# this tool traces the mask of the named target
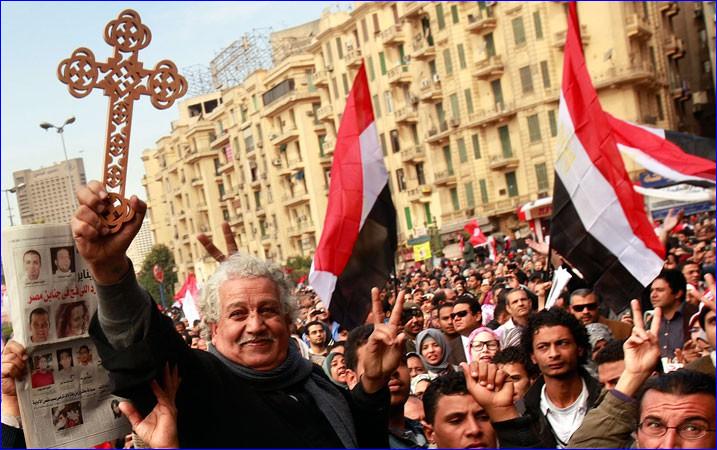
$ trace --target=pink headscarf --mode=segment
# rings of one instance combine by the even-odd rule
[[[473,363],[473,358],[471,348],[473,342],[477,335],[483,332],[489,333],[500,345],[500,339],[493,329],[485,327],[480,327],[471,332],[468,338],[468,363]]]

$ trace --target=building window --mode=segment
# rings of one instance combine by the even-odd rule
[[[452,23],[455,24],[459,23],[458,5],[452,5],[451,8]]]
[[[467,155],[467,151],[464,138],[459,138],[457,141],[458,150],[459,154],[459,159],[461,163],[466,163],[468,159]]]
[[[533,91],[533,84],[531,70],[530,66],[526,66],[519,69],[520,76],[522,89],[523,94],[532,93]]]
[[[393,153],[396,153],[400,151],[400,148],[399,135],[397,130],[391,130],[390,133],[390,139]]]
[[[547,169],[545,163],[535,164],[535,170],[537,182],[537,186],[539,191],[545,191],[549,189],[548,180]]]
[[[489,33],[484,36],[484,44],[486,53],[486,57],[492,57],[496,55],[496,50],[493,35],[492,33]]]
[[[444,29],[446,25],[445,21],[445,17],[443,9],[443,5],[439,2],[436,6],[436,12],[437,22],[439,30],[443,30]]]
[[[452,117],[455,119],[458,119],[460,114],[459,107],[458,97],[457,94],[451,94],[449,98],[450,101]]]
[[[504,107],[501,79],[497,79],[492,81],[491,82],[491,87],[493,94],[496,108],[502,110]]]
[[[416,176],[418,184],[422,186],[426,184],[425,174],[424,163],[417,163],[415,166]]]
[[[664,120],[664,112],[661,98],[660,94],[656,94],[655,97],[657,108],[658,118],[660,121]]]
[[[386,107],[385,111],[387,114],[392,113],[394,109],[393,110],[392,96],[390,91],[384,91],[384,97],[385,107]]]
[[[380,118],[381,116],[381,112],[379,100],[378,95],[373,95],[373,99],[374,109],[376,116],[376,118]]]
[[[406,183],[403,169],[397,169],[396,172],[397,185],[398,189],[399,192],[403,192],[406,188]]]
[[[469,182],[464,184],[465,193],[466,199],[466,205],[468,208],[472,208],[475,206],[475,202],[473,188],[473,182]]]
[[[424,203],[424,213],[426,220],[426,224],[428,225],[432,224],[433,220],[430,207],[430,203]]]
[[[374,36],[378,35],[380,32],[380,27],[378,14],[374,13],[372,16],[374,32]]]
[[[386,65],[385,56],[384,52],[379,52],[380,67],[381,73],[382,75],[386,75],[387,71]]]
[[[471,137],[473,149],[474,157],[474,159],[480,159],[481,157],[479,138],[478,134],[473,134]]]
[[[408,231],[409,229],[410,231],[413,227],[410,207],[405,207],[404,210],[405,217]]]
[[[366,20],[366,18],[363,18],[361,21],[362,30],[363,40],[365,43],[368,39],[368,28]]]
[[[515,172],[509,172],[505,174],[506,185],[508,192],[509,197],[514,197],[518,196],[518,189],[516,176]]]
[[[383,156],[387,156],[387,147],[386,143],[385,134],[384,133],[380,133],[379,137],[380,137],[381,146],[383,154]]]
[[[489,202],[489,198],[487,189],[486,185],[486,181],[485,179],[481,179],[480,181],[479,179],[479,184],[481,195],[481,200],[482,204],[486,204]]]
[[[508,158],[512,158],[513,156],[508,125],[506,125],[498,128],[499,135],[501,144],[502,152],[503,157]]]
[[[473,114],[474,110],[472,98],[472,94],[470,89],[467,89],[464,91],[466,104],[468,114]]]
[[[337,54],[339,59],[343,59],[343,50],[342,46],[341,37],[337,37],[336,40]]]
[[[459,61],[459,65],[460,69],[466,69],[467,66],[465,52],[463,44],[458,44],[457,46],[457,50]]]
[[[416,124],[412,124],[411,127],[411,132],[413,140],[414,145],[419,145],[419,139],[417,126]]]
[[[547,61],[541,61],[540,64],[541,72],[543,80],[543,84],[544,88],[549,88],[551,85],[550,79],[550,75]]]
[[[515,45],[518,46],[525,44],[526,40],[524,26],[522,17],[517,17],[512,20],[512,25]]]
[[[550,131],[551,137],[553,137],[557,136],[557,124],[556,119],[555,110],[552,110],[548,111],[548,116]]]
[[[447,75],[452,75],[452,61],[450,53],[450,49],[444,49],[443,54],[445,67],[445,71]]]
[[[527,117],[527,119],[529,134],[530,143],[539,143],[541,140],[541,135],[538,115],[537,113]]]
[[[368,64],[369,80],[374,82],[375,78],[375,71],[374,69],[372,56],[368,56],[367,59]]]
[[[543,37],[543,32],[541,20],[539,11],[535,11],[533,14],[533,19],[536,39],[542,39]]]
[[[334,93],[334,99],[338,99],[339,97],[339,93],[338,86],[336,78],[332,78],[331,80]]]
[[[328,64],[332,64],[333,62],[333,56],[331,50],[330,42],[327,42],[325,48],[325,59]]]
[[[455,188],[450,188],[450,191],[449,189],[452,204],[454,212],[455,211],[459,211],[460,209],[460,204],[457,189]]]
[[[449,175],[453,175],[454,171],[452,163],[452,156],[450,148],[451,147],[447,145],[445,146],[444,146],[442,150],[446,169]]]
[[[344,91],[344,95],[347,96],[349,92],[349,85],[347,75],[345,72],[343,75],[342,73],[342,80]]]

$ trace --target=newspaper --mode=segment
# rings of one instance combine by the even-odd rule
[[[91,447],[123,436],[132,431],[129,423],[119,410],[119,397],[112,395],[107,369],[103,367],[93,343],[88,334],[89,322],[97,307],[98,297],[87,265],[76,250],[69,225],[27,225],[4,229],[2,233],[2,261],[8,289],[10,315],[14,332],[14,339],[27,348],[29,359],[28,375],[16,385],[27,447],[58,448]]]

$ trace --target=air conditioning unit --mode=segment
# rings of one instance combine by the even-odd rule
[[[256,143],[256,147],[259,148],[263,148],[263,142],[261,141],[259,141]]]
[[[440,82],[440,77],[438,73],[434,73],[436,74],[433,74],[433,81],[436,82]]]
[[[308,110],[306,113],[307,116],[310,117],[314,117],[315,115],[314,111],[312,110]]]
[[[418,97],[412,94],[411,94],[409,98],[410,103],[414,105],[417,104],[418,104],[419,100]]]
[[[268,135],[270,140],[274,140],[274,139],[278,138],[278,134],[276,133],[272,133]]]
[[[333,65],[331,64],[326,64],[326,70],[330,72],[334,71],[333,70]]]
[[[428,88],[430,86],[431,82],[429,79],[425,79],[421,80],[421,88],[424,89]]]
[[[272,165],[276,167],[280,167],[282,164],[282,163],[281,159],[276,159],[272,161]]]
[[[353,43],[349,42],[347,42],[346,45],[346,50],[350,52],[352,49],[353,51]]]
[[[404,54],[402,63],[405,64],[406,64],[410,63],[411,59],[411,56],[409,55],[405,55]]]
[[[460,124],[460,120],[457,118],[451,118],[449,122],[452,128],[453,127],[458,127]]]

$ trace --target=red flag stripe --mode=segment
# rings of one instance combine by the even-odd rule
[[[612,187],[634,235],[643,242],[645,246],[657,255],[664,258],[664,249],[649,223],[642,196],[635,192],[625,168],[609,123],[601,107],[587,69],[581,50],[579,38],[576,31],[578,27],[576,4],[572,1],[569,5],[568,24],[562,85],[562,96],[571,118],[578,138],[593,164]]]

